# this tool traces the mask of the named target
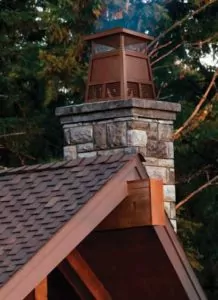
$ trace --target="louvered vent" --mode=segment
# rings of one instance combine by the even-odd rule
[[[152,85],[146,84],[141,84],[141,94],[143,99],[153,99],[154,97],[153,89]]]
[[[120,82],[113,82],[115,83],[110,83],[106,84],[105,97],[108,98],[112,98],[119,97],[120,95],[120,90],[121,92],[120,86]]]
[[[134,82],[129,82],[127,83],[128,91],[128,96],[129,98],[136,97],[140,97],[139,88],[139,84]]]
[[[89,87],[88,96],[88,100],[97,99],[101,99],[103,95],[102,96],[103,92],[103,85],[101,84],[97,85],[93,85]]]

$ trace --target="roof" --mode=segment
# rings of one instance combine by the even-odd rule
[[[110,29],[96,33],[96,34],[89,35],[84,37],[84,40],[92,40],[96,39],[105,38],[105,37],[113,35],[122,33],[126,35],[132,36],[138,38],[142,40],[147,40],[152,41],[154,38],[146,34],[141,33],[128,29],[120,27],[115,28],[111,29]]]
[[[135,182],[137,190],[134,196],[138,195],[134,201],[140,201],[140,192],[144,193],[144,187],[137,183],[143,181],[152,180],[148,178],[140,155],[131,155],[117,154],[119,155],[101,156],[94,158],[85,158],[77,160],[59,162],[48,164],[9,169],[0,171],[0,299],[9,300],[22,300],[57,266],[88,237],[95,236],[97,226],[103,222],[122,206],[125,201],[129,199],[129,183]],[[141,227],[144,235],[149,228],[155,232],[161,253],[168,257],[168,263],[174,269],[177,282],[182,285],[184,291],[188,297],[187,299],[197,300],[206,298],[186,258],[183,250],[178,242],[177,238],[166,217],[166,222],[163,224]],[[162,197],[162,193],[153,193],[150,185],[149,198],[145,210],[155,205],[156,197]],[[150,245],[151,240],[146,239],[146,244]],[[116,243],[112,243],[115,248]],[[155,279],[156,275],[151,278]]]
[[[113,156],[103,156],[96,158],[86,158],[77,160],[52,163],[42,165],[28,166],[4,170],[0,172],[0,286],[7,282],[11,276],[27,262],[47,241],[91,199],[94,194],[102,188],[104,184],[130,160],[131,156],[122,154]]]

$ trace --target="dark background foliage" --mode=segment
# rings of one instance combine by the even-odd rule
[[[82,36],[100,30],[117,26],[122,26],[158,37],[161,33],[165,33],[150,48],[151,60],[158,100],[178,102],[182,104],[182,112],[178,117],[175,127],[179,128],[191,114],[207,89],[216,68],[215,58],[218,50],[218,2],[197,0],[193,1],[161,0],[146,1],[138,0],[47,0],[1,0],[0,6],[0,163],[2,167],[51,161],[62,158],[62,132],[58,121],[54,115],[54,109],[59,106],[83,102],[89,55],[89,47],[83,43]],[[217,175],[218,153],[218,118],[217,91],[214,83],[200,110],[189,125],[175,141],[177,194],[178,202]],[[218,238],[216,230],[218,225],[218,186],[214,183],[199,193],[178,210],[179,222],[179,233],[189,258],[211,300],[218,298]],[[207,61],[201,59],[206,55],[210,56],[210,65],[206,65]],[[192,15],[202,7],[205,7],[198,13]]]

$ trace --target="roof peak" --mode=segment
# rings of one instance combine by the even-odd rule
[[[138,156],[135,154],[130,154],[120,153],[118,154],[104,155],[86,158],[80,158],[69,160],[62,160],[48,163],[31,165],[25,165],[20,167],[12,168],[8,168],[1,170],[0,171],[0,177],[3,176],[10,174],[20,174],[25,173],[40,172],[46,170],[53,170],[65,168],[70,168],[75,167],[79,165],[83,165],[85,166],[98,163],[101,164],[106,163],[110,163],[118,161],[126,161],[133,157]],[[143,160],[142,156],[140,156],[140,160]]]

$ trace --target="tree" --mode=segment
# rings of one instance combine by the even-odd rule
[[[1,49],[0,88],[0,115],[1,119],[0,130],[0,149],[1,165],[14,165],[26,162],[35,162],[55,156],[59,156],[61,152],[61,136],[58,123],[54,117],[54,108],[58,105],[62,105],[82,100],[84,88],[84,79],[87,67],[87,56],[84,50],[81,36],[91,31],[95,20],[98,7],[98,1],[49,0],[51,1],[33,0],[20,1],[16,0],[8,1],[2,0],[0,4],[0,24],[1,36],[0,45]]]
[[[191,262],[197,271],[203,268],[199,275],[210,299],[218,299],[218,284],[217,279],[218,243],[215,238],[218,219],[217,212],[217,198],[218,192],[216,178],[217,174],[218,146],[217,138],[218,134],[217,117],[218,110],[217,99],[217,76],[216,65],[207,66],[201,57],[209,54],[212,58],[217,55],[218,0],[207,1],[197,0],[193,1],[173,0],[106,0],[102,1],[68,0],[13,0],[9,1],[4,0],[0,1],[0,28],[1,32],[0,45],[1,49],[0,86],[0,153],[2,166],[37,162],[56,158],[61,154],[62,142],[61,130],[54,116],[54,110],[56,106],[75,103],[82,100],[87,70],[88,52],[82,41],[81,36],[99,30],[120,25],[152,35],[156,38],[149,46],[149,54],[151,61],[159,100],[182,103],[182,111],[177,120],[175,136],[176,148],[176,156],[178,212],[180,221],[179,232]]]

